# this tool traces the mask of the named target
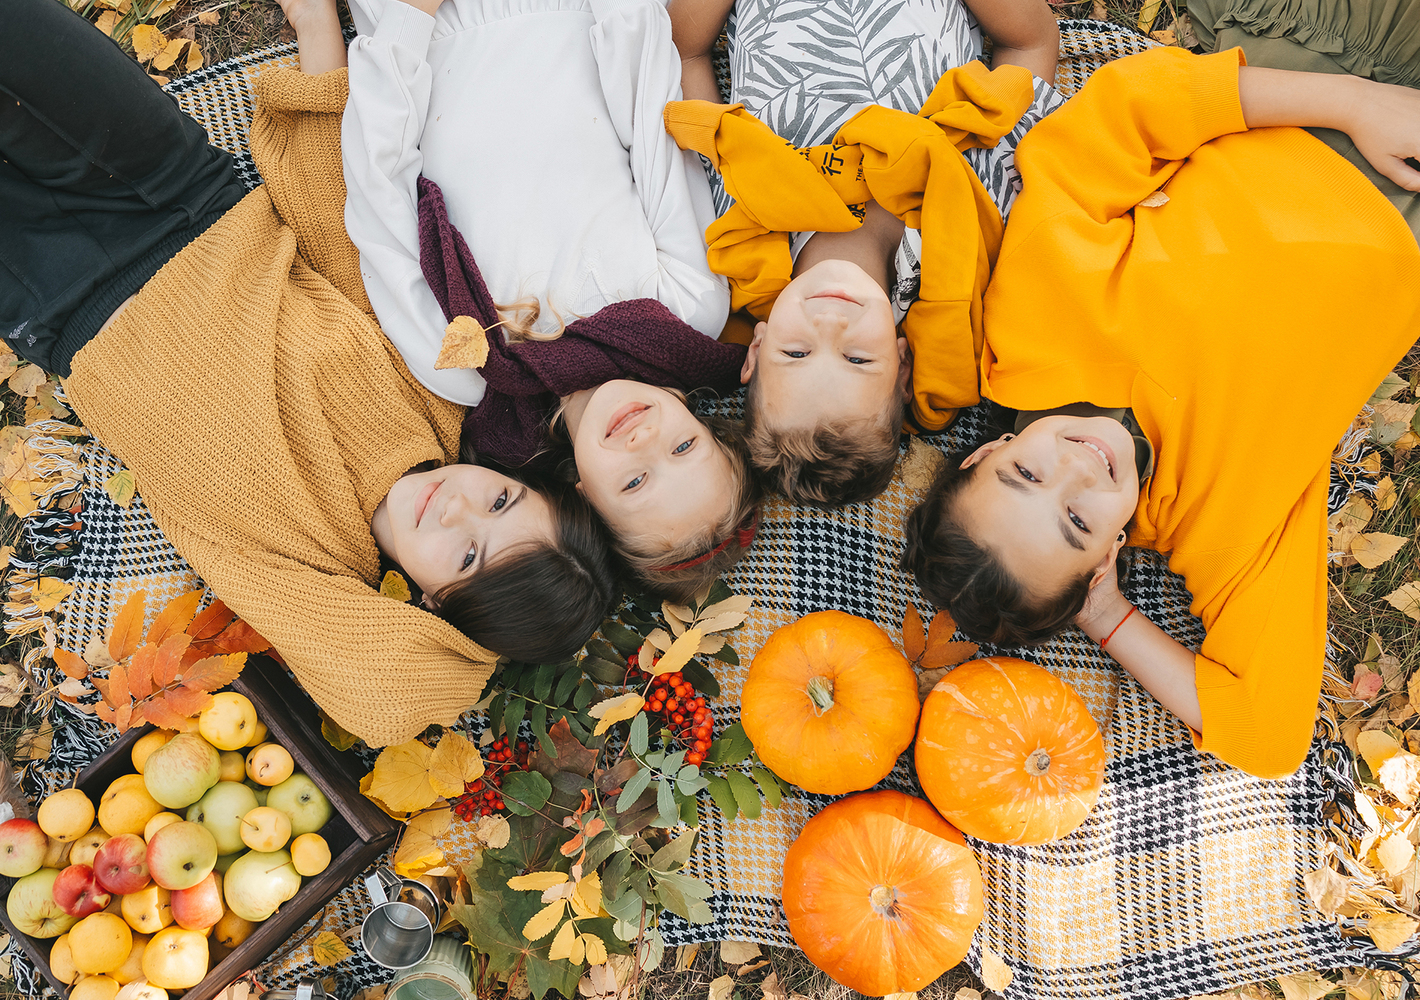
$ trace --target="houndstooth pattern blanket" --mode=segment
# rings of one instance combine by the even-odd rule
[[[1285,781],[1258,780],[1193,750],[1187,730],[1077,631],[1038,649],[982,649],[1037,661],[1074,685],[1103,730],[1109,762],[1097,806],[1078,831],[1040,848],[973,843],[985,881],[985,916],[967,960],[979,971],[983,948],[1003,958],[1014,975],[1008,998],[1171,998],[1213,991],[1289,972],[1384,962],[1309,905],[1300,878],[1321,865],[1329,824],[1350,815],[1350,760],[1323,711],[1311,753],[1298,773]],[[732,590],[756,598],[751,618],[732,639],[744,666],[716,665],[723,693],[714,706],[722,726],[738,720],[739,693],[753,655],[774,629],[814,610],[839,609],[874,620],[897,639],[907,601],[928,609],[912,580],[897,570],[903,520],[925,475],[901,473],[876,501],[829,513],[768,502],[753,551],[727,578]],[[76,588],[53,615],[24,627],[47,630],[59,644],[74,650],[108,629],[111,615],[135,589],[148,589],[153,608],[201,583],[152,523],[139,497],[128,510],[115,506],[102,487],[120,465],[97,441],[77,443],[68,457],[84,486],[28,519],[18,569],[64,575]],[[707,796],[700,804],[700,837],[691,867],[714,887],[711,924],[692,926],[671,916],[662,929],[670,944],[739,939],[792,946],[780,902],[783,855],[804,825],[830,798],[798,792],[756,820],[726,821]],[[249,188],[261,181],[245,149],[253,78],[266,67],[294,62],[293,45],[241,57],[185,77],[167,88],[218,144],[238,154],[238,169]],[[295,946],[256,972],[267,987],[291,987],[302,975],[326,979],[342,998],[391,976],[358,952],[332,969],[317,967],[302,940],[308,930],[354,928],[370,904],[359,881],[342,892],[297,938]],[[55,740],[49,757],[24,770],[25,789],[33,798],[60,787],[115,737],[112,729],[62,703],[54,707]],[[1154,553],[1137,557],[1129,594],[1149,617],[1184,643],[1198,644],[1203,634],[1181,580]],[[1154,43],[1102,22],[1063,21],[1059,89],[1068,96],[1101,64]],[[986,436],[986,414],[978,406],[943,434],[921,440],[948,453]],[[882,786],[921,794],[906,756]],[[13,968],[22,991],[38,995],[42,982],[17,954]],[[445,852],[456,864],[472,850],[455,829]],[[1357,484],[1336,479],[1332,500],[1337,506]],[[924,448],[904,449],[904,467],[922,464]],[[727,400],[715,408],[737,417],[739,400]],[[476,734],[484,721],[472,713],[465,720]]]

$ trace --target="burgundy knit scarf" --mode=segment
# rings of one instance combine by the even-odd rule
[[[509,344],[498,330],[489,330],[489,357],[480,372],[488,384],[482,403],[470,409],[463,425],[463,442],[480,455],[513,467],[524,464],[546,444],[546,420],[561,396],[621,377],[686,391],[704,387],[726,392],[739,388],[739,375],[746,353],[745,346],[720,343],[690,327],[656,299],[641,298],[609,304],[593,315],[572,321],[558,340]],[[418,178],[418,209],[421,271],[448,320],[460,315],[470,316],[487,328],[500,321],[493,301],[464,238],[450,222],[440,187],[425,177]]]

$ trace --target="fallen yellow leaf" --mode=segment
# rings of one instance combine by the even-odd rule
[[[720,960],[727,965],[741,965],[760,957],[762,953],[760,948],[756,943],[737,941],[722,941],[720,945]]]
[[[727,975],[723,975],[713,980],[710,984],[708,994],[708,1000],[729,1000],[733,992],[735,984],[734,979]]]
[[[1413,620],[1420,621],[1420,582],[1412,582],[1403,585],[1385,596],[1384,600]]]
[[[1356,535],[1351,541],[1350,552],[1365,569],[1375,569],[1393,557],[1409,540],[1402,536],[1376,532]]]
[[[74,589],[73,585],[54,577],[41,577],[31,588],[32,599],[34,603],[41,611],[48,612],[53,610],[61,602],[70,595]]]
[[[19,368],[11,375],[7,381],[10,388],[19,395],[29,397],[35,396],[40,386],[44,385],[47,380],[45,373],[36,365],[26,365]]]
[[[438,794],[445,797],[455,797],[464,793],[465,785],[481,777],[484,772],[484,763],[476,747],[458,732],[446,730],[430,757],[428,775],[429,782]]]
[[[1319,910],[1326,915],[1332,915],[1345,903],[1349,884],[1346,878],[1329,867],[1323,867],[1304,876],[1303,882],[1308,896]]]
[[[534,872],[526,875],[510,878],[507,883],[510,888],[520,891],[536,891],[541,892],[569,881],[569,877],[566,873],[556,872]]]
[[[322,931],[312,940],[311,947],[313,959],[319,966],[333,966],[345,958],[349,957],[352,953],[338,935],[330,931]]]
[[[1013,978],[1013,973],[1005,963],[1002,958],[983,945],[981,951],[981,980],[988,990],[999,993],[1004,992],[1009,986]]]
[[[130,508],[136,492],[136,482],[133,472],[127,468],[123,468],[107,479],[104,484],[104,489],[115,504],[125,509]]]
[[[589,708],[589,715],[599,720],[593,734],[601,736],[615,723],[633,718],[645,705],[644,699],[641,695],[631,692],[605,700]],[[691,629],[687,634],[696,631]]]
[[[1375,848],[1377,858],[1390,877],[1394,878],[1408,867],[1415,855],[1415,847],[1404,832],[1396,831],[1382,840]]]
[[[476,320],[467,316],[457,316],[447,325],[441,348],[434,365],[435,369],[465,368],[476,369],[482,367],[488,359],[489,347],[486,331]]]
[[[167,46],[167,38],[155,27],[148,24],[139,24],[133,28],[130,38],[137,60],[141,63],[148,63],[164,52]]]
[[[649,671],[656,677],[680,671],[696,653],[704,635],[704,630],[697,627],[688,629],[672,643],[661,658]]]
[[[184,66],[185,72],[191,72],[202,67],[204,60],[199,42],[193,41],[190,44]]]
[[[1390,952],[1399,949],[1415,932],[1420,925],[1420,921],[1395,913],[1385,912],[1371,917],[1367,923],[1367,930],[1378,949],[1384,952]]]
[[[1376,506],[1379,511],[1386,511],[1392,508],[1398,500],[1398,492],[1391,476],[1387,475],[1377,485],[1375,496]]]
[[[1278,976],[1278,983],[1286,1000],[1319,1000],[1333,989],[1334,985],[1311,970],[1287,976]]]
[[[1382,786],[1408,807],[1413,805],[1420,793],[1420,757],[1405,751],[1400,751],[1382,764],[1377,776]]]
[[[429,747],[416,740],[382,750],[372,772],[369,793],[395,811],[410,812],[427,808],[438,798],[429,780],[428,768],[432,752]]]
[[[187,39],[178,37],[170,40],[161,52],[153,58],[152,68],[161,71],[165,71],[171,68],[181,54],[183,49],[188,43]]]
[[[217,25],[220,21],[221,15],[220,10],[215,9],[202,12],[198,14],[198,22],[205,25]]]
[[[1357,747],[1373,774],[1377,773],[1381,765],[1401,750],[1400,742],[1383,730],[1368,730],[1359,734],[1357,738]]]
[[[405,578],[398,572],[394,570],[388,570],[382,580],[380,587],[380,593],[384,596],[400,602],[409,602],[412,598],[411,591]]]
[[[475,840],[483,847],[497,849],[503,848],[509,843],[511,831],[510,825],[504,817],[497,815],[482,816],[474,826],[471,832]]]
[[[94,23],[97,28],[106,35],[111,37],[114,29],[117,24],[120,17],[119,13],[114,10],[106,10],[100,14]]]
[[[529,941],[538,941],[550,934],[562,920],[565,914],[567,905],[565,901],[560,900],[548,904],[530,918],[524,925],[523,934]],[[572,927],[569,921],[567,927]]]

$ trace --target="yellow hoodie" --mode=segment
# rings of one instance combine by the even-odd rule
[[[1017,151],[1025,191],[1016,202],[985,304],[986,346],[981,362],[983,395],[1015,409],[1044,409],[1083,400],[1105,407],[1131,407],[1156,451],[1156,470],[1140,497],[1131,543],[1168,553],[1171,568],[1185,577],[1207,634],[1195,666],[1203,722],[1200,747],[1256,776],[1291,774],[1304,758],[1313,732],[1326,640],[1327,499],[1330,452],[1374,389],[1420,334],[1420,248],[1398,212],[1360,173],[1306,131],[1290,128],[1246,130],[1238,94],[1239,50],[1202,57],[1168,47],[1117,61],[1098,71],[1077,97],[1034,129]]]

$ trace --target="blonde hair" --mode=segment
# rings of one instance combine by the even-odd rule
[[[542,313],[542,303],[534,296],[527,296],[508,304],[494,303],[501,321],[494,325],[502,327],[510,344],[527,341],[547,342],[559,339],[566,330],[566,324],[561,315],[550,303],[547,307],[557,321],[556,330],[542,332],[534,329]]]

